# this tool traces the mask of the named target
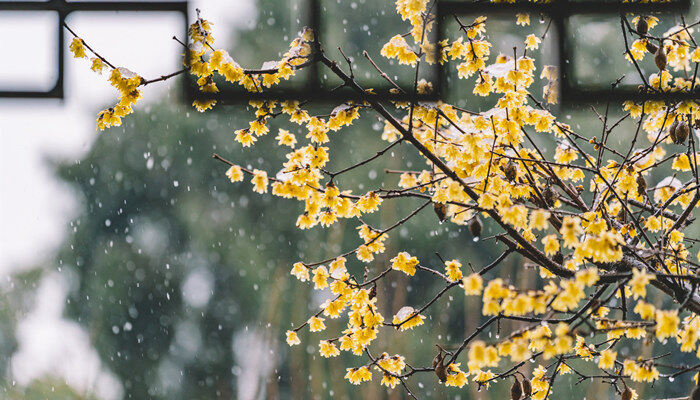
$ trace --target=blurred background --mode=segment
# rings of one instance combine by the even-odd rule
[[[86,60],[68,60],[66,66],[66,96],[64,100],[0,100],[0,384],[0,397],[10,399],[129,399],[404,398],[400,387],[388,391],[375,381],[355,388],[342,379],[346,368],[365,362],[349,353],[329,360],[317,356],[318,340],[342,329],[343,320],[329,320],[325,334],[302,333],[302,345],[290,349],[284,342],[284,331],[306,320],[328,296],[290,278],[290,265],[299,260],[316,261],[357,246],[356,222],[341,221],[328,229],[297,230],[294,224],[303,207],[295,202],[253,193],[248,184],[231,184],[224,175],[225,167],[211,158],[214,151],[234,162],[275,173],[285,156],[270,134],[245,152],[233,139],[233,131],[248,124],[252,114],[245,104],[218,107],[203,115],[183,103],[177,80],[147,87],[134,115],[125,118],[123,126],[98,133],[95,128],[96,112],[111,105],[116,97],[105,76],[93,74]],[[182,20],[173,13],[72,13],[68,25],[110,61],[149,78],[178,69],[181,50],[171,37],[182,32]],[[303,25],[306,14],[303,0],[201,0],[189,2],[214,24],[216,47],[224,47],[245,67],[259,67],[264,61],[278,59]],[[377,63],[400,82],[409,82],[411,72],[379,57],[379,48],[393,36],[409,30],[396,14],[392,0],[328,1],[323,2],[323,46],[330,56],[340,60],[338,45],[355,63],[355,76],[366,85],[381,82],[361,53],[366,48]],[[54,81],[56,15],[50,13],[0,12],[0,89],[50,88]],[[475,243],[464,228],[450,224],[440,225],[429,209],[391,235],[386,250],[370,267],[380,271],[398,251],[407,250],[427,265],[440,266],[436,253],[480,267],[498,256],[503,249],[491,241]],[[373,352],[402,353],[412,365],[428,365],[434,355],[434,343],[455,344],[479,324],[480,301],[457,293],[436,303],[425,326],[397,336],[387,329],[373,345]],[[629,83],[635,84],[634,72],[622,57],[618,19],[598,17],[571,21],[576,52],[575,67],[582,82],[611,82],[626,72]],[[366,158],[384,146],[379,139],[383,124],[369,112],[361,120],[333,137],[331,171]],[[397,176],[386,175],[384,169],[422,169],[424,165],[409,146],[400,146],[387,157],[341,179],[340,185],[360,192],[396,184]],[[404,305],[423,305],[443,285],[429,276],[411,280],[392,274],[378,289],[379,307],[389,317]],[[516,27],[514,15],[490,16],[486,26],[493,54],[511,54],[528,33],[543,34],[549,21],[532,14],[532,26]],[[432,375],[417,375],[410,383],[420,398],[504,399],[510,384],[502,382],[486,393],[470,385],[461,390],[443,388]],[[473,80],[459,81],[452,74],[448,99],[475,112],[490,109],[497,99],[473,98]],[[560,119],[588,137],[602,128],[588,106],[553,109]],[[609,387],[564,378],[553,398],[610,398]],[[508,257],[498,272],[520,287],[538,287],[542,280],[517,257]],[[421,204],[413,200],[393,201],[367,220],[375,226],[389,226]],[[684,395],[691,376],[684,376],[673,383],[664,380],[651,389],[635,386],[643,399],[660,392],[669,397]],[[622,123],[612,144],[623,147],[634,131],[634,123]],[[552,37],[535,56],[538,68],[552,63]],[[666,347],[652,344],[641,350],[629,348],[626,355],[662,354]],[[539,135],[537,140],[549,152],[554,152],[554,139]],[[336,104],[317,104],[311,111],[326,115]],[[664,31],[679,21],[670,16],[655,31]],[[641,64],[648,74],[655,70],[649,55]],[[270,129],[298,127],[273,120]],[[352,258],[348,267],[357,274],[363,266]],[[449,38],[457,38],[455,26],[448,24]],[[533,84],[533,94],[541,96],[542,84]],[[669,172],[658,171],[650,186]],[[496,232],[487,222],[485,236]],[[688,22],[699,16],[695,5]],[[621,117],[620,108],[613,108],[613,117]],[[329,86],[336,81],[324,74]]]

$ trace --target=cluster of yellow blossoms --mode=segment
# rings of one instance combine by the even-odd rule
[[[262,87],[268,88],[290,78],[295,75],[295,68],[305,63],[307,58],[311,53],[310,42],[314,39],[311,31],[307,29],[291,42],[290,48],[279,61],[269,61],[264,63],[260,70],[245,70],[230,56],[225,49],[213,49],[214,38],[212,32],[212,23],[202,18],[189,27],[190,42],[188,56],[184,63],[189,72],[196,76],[199,90],[204,93],[215,93],[219,91],[215,81],[214,72],[230,83],[237,83],[250,92],[262,91]],[[198,111],[203,112],[213,107],[216,103],[215,99],[194,100],[193,105]],[[267,132],[264,123],[265,114],[260,116],[254,131],[258,136]],[[255,138],[243,142],[250,144]],[[268,108],[267,113],[272,112]]]
[[[99,113],[97,120],[97,127],[100,131],[113,126],[121,126],[121,118],[133,113],[133,107],[142,96],[141,91],[137,88],[144,83],[142,78],[133,72],[123,67],[113,68],[110,63],[111,72],[109,78],[110,83],[118,92],[120,97],[116,105]],[[85,44],[82,39],[75,37],[72,41],[69,47],[75,58],[90,58],[91,62],[91,69],[98,74],[102,74],[105,68],[108,68],[107,64],[102,57],[96,54],[92,57],[88,57]]]
[[[677,341],[682,351],[699,355],[700,322],[694,313],[682,318],[679,311],[646,301],[648,285],[689,291],[686,298],[674,299],[699,306],[687,280],[697,283],[684,232],[691,210],[699,204],[698,182],[680,180],[698,172],[698,156],[691,127],[700,125],[700,107],[696,101],[624,103],[623,108],[650,140],[648,147],[630,148],[627,156],[608,147],[609,129],[585,142],[570,126],[556,120],[547,107],[558,99],[558,73],[555,67],[544,65],[538,77],[535,59],[527,54],[537,50],[546,35],[529,34],[521,44],[522,56],[499,54],[490,62],[492,43],[486,39],[486,16],[461,25],[459,37],[432,44],[425,38],[435,22],[427,0],[396,0],[397,13],[412,26],[409,33],[392,37],[380,50],[384,58],[417,68],[419,63],[452,63],[461,79],[474,79],[473,95],[496,97],[493,108],[477,113],[442,102],[394,102],[395,111],[403,117],[393,117],[369,91],[335,72],[363,96],[361,100],[344,102],[325,116],[312,116],[299,101],[251,101],[256,116],[247,127],[234,131],[234,139],[244,148],[253,148],[259,138],[269,133],[268,121],[281,115],[304,128],[304,139],[285,129],[277,130],[277,144],[290,150],[276,175],[231,164],[225,175],[234,183],[250,176],[254,191],[297,200],[304,204],[296,224],[301,229],[332,226],[340,219],[358,219],[379,209],[385,199],[398,194],[429,200],[440,220],[467,226],[475,237],[481,234],[481,218],[491,218],[506,232],[496,237],[509,247],[504,256],[516,251],[535,262],[544,281],[541,289],[519,289],[503,278],[484,279],[491,267],[466,274],[459,259],[444,261],[444,272],[425,265],[406,251],[399,252],[384,267],[369,269],[377,254],[385,253],[389,232],[422,210],[425,205],[391,227],[380,231],[362,222],[358,227],[359,245],[346,253],[317,263],[295,262],[290,274],[330,296],[306,322],[285,333],[289,346],[301,344],[299,333],[307,326],[311,332],[324,332],[326,319],[347,318],[339,337],[320,339],[318,346],[321,357],[338,357],[342,351],[369,358],[365,364],[346,369],[345,378],[354,385],[372,380],[373,369],[382,375],[381,384],[393,388],[415,372],[400,354],[371,356],[369,347],[385,327],[402,332],[425,324],[423,314],[434,301],[418,308],[407,304],[393,313],[378,306],[376,283],[394,270],[413,278],[422,269],[443,280],[445,286],[436,299],[453,287],[460,287],[466,296],[481,296],[481,314],[489,319],[454,352],[441,349],[430,370],[445,386],[464,387],[470,378],[481,387],[510,376],[527,360],[555,360],[554,364],[537,366],[521,388],[533,399],[546,399],[552,392],[555,375],[577,372],[573,359],[592,362],[614,381],[621,379],[629,399],[638,396],[624,381],[653,382],[661,376],[653,358],[626,357],[614,347],[623,339]],[[339,187],[334,174],[327,171],[332,133],[351,125],[365,108],[374,108],[386,119],[381,139],[391,144],[407,140],[426,158],[425,170],[401,171],[397,191],[376,190],[358,193]],[[293,40],[281,59],[265,63],[260,70],[244,70],[223,49],[213,49],[212,23],[199,18],[190,28],[189,56],[184,63],[203,93],[218,93],[215,74],[252,92],[260,92],[294,76],[294,71],[311,62],[313,34],[308,28]],[[700,81],[693,73],[675,77],[670,70],[689,72],[700,60],[700,47],[694,46],[691,27],[677,26],[661,35],[659,72],[644,78],[647,90],[673,92],[693,89]],[[100,129],[117,124],[140,96],[141,78],[127,70],[113,67],[110,81],[120,92],[120,104],[100,114]],[[655,46],[647,32],[658,24],[656,17],[633,18],[639,38],[633,42],[626,56],[631,63],[641,61]],[[522,328],[490,343],[476,337],[502,318],[523,323]],[[551,162],[538,147],[530,130],[556,139]],[[653,170],[671,159],[674,174],[649,187]],[[350,273],[352,256],[366,267],[363,280]],[[87,57],[82,40],[76,38],[70,46],[76,57]],[[542,101],[538,101],[529,90],[537,78],[543,83]],[[690,140],[685,152],[669,156],[666,150]],[[212,108],[214,98],[194,102],[199,112]],[[530,15],[518,13],[516,25],[530,26]],[[431,82],[415,81],[419,93],[431,91]],[[462,350],[468,352],[465,371],[457,360]],[[102,70],[102,58],[93,58],[93,70]],[[604,160],[605,151],[620,156],[621,160]],[[602,296],[612,282],[618,283],[610,295]],[[616,297],[624,306],[607,306]],[[584,321],[591,335],[581,333]],[[583,142],[595,150],[586,153]],[[627,307],[639,318],[627,316]]]

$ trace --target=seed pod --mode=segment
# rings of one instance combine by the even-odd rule
[[[442,362],[437,365],[435,369],[435,373],[438,378],[440,382],[444,383],[446,381],[447,377],[446,368]]]
[[[517,175],[517,166],[513,161],[509,161],[503,168],[504,173],[507,179],[512,182],[516,179]]]
[[[443,363],[444,355],[443,357],[442,351],[440,351],[433,361],[433,366],[435,370],[435,373],[438,378],[440,382],[445,382],[447,378],[447,374],[445,365]]]
[[[676,120],[674,120],[674,121],[669,129],[669,135],[673,142],[676,143],[676,129],[678,125],[678,121]]]
[[[683,121],[679,123],[678,124],[675,129],[675,136],[674,143],[679,144],[684,144],[689,135],[690,130],[688,124],[684,121]]]
[[[632,393],[628,386],[624,388],[626,389],[622,392],[621,396],[621,400],[631,400],[632,398]]]
[[[637,191],[640,196],[645,196],[647,188],[647,183],[644,177],[640,174],[638,174],[636,180],[636,182],[638,186]]]
[[[688,398],[690,400],[700,400],[700,387],[696,385],[694,389],[691,392]]]
[[[518,379],[516,377],[510,389],[511,400],[520,400],[520,399],[522,395],[522,388],[520,383]]]
[[[547,185],[544,189],[542,194],[547,205],[547,206],[552,207],[556,202],[558,196],[556,192],[552,187],[551,185]]]
[[[532,393],[532,387],[530,382],[528,379],[524,379],[522,383],[523,393],[525,397],[526,398],[530,397]]]
[[[468,226],[470,234],[472,235],[475,240],[477,240],[481,236],[483,225],[478,216],[474,216]]]
[[[646,35],[648,32],[649,27],[645,17],[641,16],[640,16],[637,22],[636,26],[636,30],[639,35]]]
[[[444,222],[446,219],[447,207],[444,203],[440,203],[436,202],[435,204],[434,202],[434,211],[438,218],[440,222]]]
[[[647,51],[653,54],[657,52],[658,48],[658,47],[649,41],[646,42],[646,47]]]
[[[657,50],[654,57],[655,62],[660,71],[661,71],[665,70],[667,62],[667,57],[664,48],[663,43],[660,43],[660,45]]]
[[[626,208],[622,208],[616,216],[618,221],[623,224],[627,223],[627,213],[625,209]]]

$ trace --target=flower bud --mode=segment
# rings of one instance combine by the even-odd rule
[[[658,49],[658,47],[649,41],[647,41],[646,44],[646,48],[648,52],[652,53],[656,53]]]
[[[532,387],[530,382],[528,379],[524,379],[522,383],[523,395],[524,393],[525,398],[529,398],[532,394]]]
[[[676,120],[674,120],[674,121],[670,128],[669,129],[669,135],[673,142],[676,143],[676,129],[678,125],[678,121]]]
[[[436,202],[435,204],[434,202],[434,211],[438,218],[441,223],[445,221],[446,219],[447,207],[444,203],[440,203]]]
[[[483,225],[478,216],[474,216],[468,226],[470,234],[472,235],[475,241],[481,236]]]
[[[641,16],[640,16],[637,22],[636,26],[636,30],[639,35],[646,35],[648,32],[649,27],[645,17]]]
[[[506,178],[511,182],[515,180],[517,176],[517,166],[513,161],[509,161],[503,168],[503,172],[504,172]]]
[[[655,54],[654,59],[655,62],[660,71],[661,71],[665,70],[667,62],[667,57],[664,48],[663,43],[661,43],[657,50]]]
[[[542,192],[546,205],[550,207],[553,207],[557,200],[558,196],[556,192],[552,187],[551,185],[547,185]]]
[[[632,398],[632,393],[628,386],[624,388],[626,389],[622,392],[621,396],[621,400],[631,400]]]
[[[636,182],[638,186],[637,191],[640,196],[644,196],[646,193],[647,188],[647,184],[645,179],[641,174],[637,174]]]
[[[516,377],[510,389],[511,400],[520,400],[520,399],[522,395],[522,388],[520,383],[518,379]]]
[[[676,126],[674,143],[679,144],[684,144],[689,135],[689,131],[690,131],[688,124],[684,121],[682,121]]]

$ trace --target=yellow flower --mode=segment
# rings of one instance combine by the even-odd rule
[[[675,337],[678,333],[678,325],[680,324],[680,320],[678,316],[678,310],[657,310],[655,315],[656,323],[656,335],[658,339],[662,340],[669,337]]]
[[[316,225],[318,222],[315,217],[315,216],[310,215],[307,213],[302,213],[298,218],[295,225],[301,229],[307,229],[312,227]]]
[[[327,340],[321,340],[319,343],[319,351],[322,357],[329,358],[339,356],[340,352],[336,345]]]
[[[326,327],[324,323],[324,318],[313,316],[307,321],[309,325],[309,328],[311,332],[318,332],[323,330],[327,328]]]
[[[560,231],[561,235],[564,240],[564,245],[569,248],[575,247],[579,242],[579,237],[583,232],[583,231],[580,225],[580,217],[575,217],[567,216],[563,219]]]
[[[234,61],[226,51],[222,50],[216,50],[212,55],[209,61],[210,66],[218,71],[227,81],[232,83],[237,82],[241,82],[244,78],[244,72],[238,63]]]
[[[464,287],[465,295],[479,295],[483,287],[483,280],[481,276],[477,273],[473,273],[463,279],[462,282]]]
[[[403,331],[423,324],[424,317],[420,314],[416,314],[416,310],[412,307],[408,306],[404,306],[399,310],[393,318],[392,323],[396,325],[402,324],[397,328]]]
[[[392,269],[401,271],[405,273],[410,276],[412,276],[415,274],[416,270],[415,266],[419,264],[418,258],[412,256],[406,252],[401,252],[395,257],[390,260],[392,263]]]
[[[691,169],[690,161],[686,154],[681,154],[677,156],[676,156],[673,162],[672,167],[673,170],[684,171],[690,171]]]
[[[252,145],[256,140],[257,142],[257,138],[250,133],[248,129],[240,129],[235,131],[235,140],[243,145],[243,147],[248,147]]]
[[[396,375],[400,374],[402,370],[406,367],[405,358],[402,356],[397,354],[393,356],[389,356],[386,352],[381,355],[379,360],[377,361],[378,366],[391,373]]]
[[[583,358],[584,360],[588,360],[592,358],[592,353],[590,349],[586,343],[584,338],[580,336],[576,336],[576,344],[574,348],[576,352],[576,354]]]
[[[97,124],[98,129],[103,130],[106,128],[114,126],[121,126],[121,119],[117,114],[116,116],[114,111],[110,109],[111,110],[104,110],[98,115]]]
[[[405,189],[406,188],[414,187],[414,186],[418,185],[418,181],[415,175],[407,173],[402,173],[404,174],[401,174],[398,186]]]
[[[628,374],[633,381],[640,382],[652,382],[659,378],[659,373],[657,369],[652,365],[643,364],[639,364],[632,360],[625,360],[623,364],[623,373]]]
[[[268,180],[267,173],[261,170],[255,169],[253,172],[253,177],[251,181],[253,184],[253,188],[255,192],[260,193],[267,193],[268,189]]]
[[[301,342],[296,332],[291,330],[287,330],[289,331],[286,331],[286,341],[289,346],[297,345],[301,343]]]
[[[614,367],[617,354],[618,353],[608,349],[601,351],[598,364],[599,368],[604,369],[611,369]]]
[[[635,299],[640,298],[644,298],[646,295],[646,285],[654,278],[654,274],[649,274],[642,270],[638,269],[633,269],[632,271],[633,275],[628,284]]]
[[[75,58],[87,58],[86,49],[84,46],[84,41],[83,43],[82,39],[76,37],[72,40],[70,45],[69,46],[70,51],[72,52]]]
[[[426,10],[428,0],[396,0],[396,9],[399,14],[403,20],[411,20],[412,24],[415,18],[420,16],[421,13]]]
[[[649,320],[653,319],[655,315],[656,309],[653,304],[644,302],[645,301],[640,301],[635,305],[634,312],[639,314],[641,318],[645,320]]]
[[[540,43],[541,43],[541,39],[533,34],[529,34],[531,35],[528,35],[525,41],[526,47],[529,50],[533,50],[538,48]]]
[[[473,91],[473,93],[484,97],[489,95],[493,88],[492,83],[493,82],[490,76],[484,74],[484,79],[481,80],[475,87]]]
[[[520,13],[516,14],[517,19],[516,24],[521,26],[530,25],[530,15],[526,13]]]
[[[539,209],[532,212],[530,218],[530,229],[546,230],[549,225],[548,221],[550,217],[550,212],[542,209]]]
[[[476,340],[471,345],[468,352],[469,366],[471,372],[473,368],[479,369],[483,367],[496,367],[500,361],[500,357],[495,346],[487,346],[482,340]]]
[[[338,318],[343,310],[346,306],[346,302],[341,299],[333,301],[328,300],[321,305],[324,311],[324,315],[333,319]]]
[[[295,135],[284,129],[280,129],[276,138],[278,142],[278,145],[282,146],[283,145],[287,146],[291,148],[294,148],[297,141]]]
[[[243,179],[243,172],[240,166],[236,165],[232,165],[226,172],[226,175],[229,179],[231,182],[235,182],[242,181]]]
[[[357,205],[360,210],[365,213],[370,213],[376,211],[381,203],[382,203],[382,199],[374,192],[370,192],[363,196],[358,200]]]
[[[250,127],[249,129],[250,131],[258,136],[260,136],[264,135],[269,132],[269,128],[267,127],[266,122],[264,119],[260,120],[255,119],[257,120],[252,121],[249,123]]]
[[[684,238],[685,234],[674,229],[669,234],[669,242],[672,244],[677,244],[681,242]]]
[[[519,229],[525,229],[527,225],[527,208],[523,205],[515,205],[510,207],[509,207],[502,210],[502,217],[504,221],[510,224]]]
[[[553,255],[559,251],[560,247],[559,242],[555,234],[545,236],[542,240],[543,245],[544,243],[544,248],[545,254],[549,256]]]
[[[460,262],[456,260],[452,260],[445,263],[446,267],[446,274],[449,280],[453,282],[457,281],[461,279],[463,275],[461,270],[461,266],[462,266]]]
[[[489,370],[484,371],[482,370],[478,370],[475,377],[474,376],[474,381],[479,383],[481,384],[487,388],[489,388],[491,379],[495,378],[495,374]]]
[[[327,227],[331,225],[337,221],[337,215],[332,212],[331,210],[328,210],[321,213],[319,220],[322,226]]]
[[[320,266],[313,270],[313,275],[314,289],[319,290],[328,287],[328,282],[329,274],[325,266]]]
[[[599,276],[597,268],[589,268],[584,270],[578,271],[575,276],[576,278],[576,282],[583,285],[587,286],[591,286],[595,284],[599,280]]]
[[[656,232],[660,230],[662,226],[660,219],[657,217],[652,215],[647,218],[645,222],[645,227],[652,232]]]
[[[199,112],[204,112],[209,109],[214,108],[212,107],[216,104],[216,100],[194,100],[192,104],[197,110]]]
[[[460,388],[467,384],[467,374],[459,369],[460,363],[454,363],[448,365],[447,369],[449,373],[448,374],[445,383],[446,386],[458,387]]]
[[[393,389],[394,387],[400,383],[400,379],[394,376],[384,373],[381,381],[380,384],[389,387]]]
[[[91,60],[91,70],[92,70],[100,75],[105,67],[105,65],[103,61],[97,57],[93,57]]]
[[[380,52],[381,55],[387,58],[396,58],[399,60],[399,64],[415,65],[418,60],[417,55],[409,46],[405,39],[400,35],[395,35],[390,41],[383,46]]]
[[[294,264],[290,274],[294,276],[298,279],[303,282],[309,280],[310,276],[308,268],[302,263],[298,262]]]
[[[696,344],[700,336],[700,322],[699,318],[687,317],[683,322],[683,328],[676,340],[681,344],[681,352],[693,352],[696,348]],[[687,320],[691,318],[690,322]]]
[[[353,384],[358,385],[364,381],[371,381],[372,377],[370,370],[367,366],[365,366],[358,368],[347,368],[345,378]]]

